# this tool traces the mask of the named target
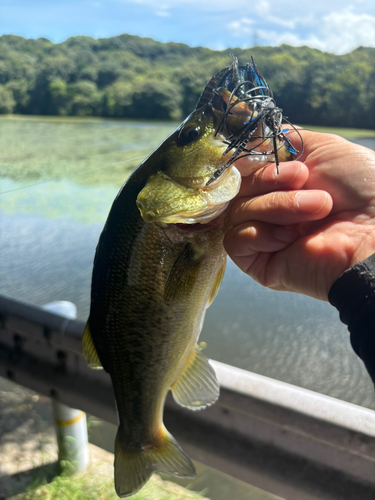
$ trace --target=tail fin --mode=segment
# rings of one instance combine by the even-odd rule
[[[164,429],[164,435],[162,444],[157,448],[150,448],[142,450],[129,452],[123,447],[120,427],[116,436],[115,449],[115,486],[116,492],[119,497],[127,497],[132,495],[142,488],[149,479],[154,471],[159,471],[169,473],[178,477],[189,478],[194,478],[196,475],[196,470],[191,460],[180,447],[172,435]]]

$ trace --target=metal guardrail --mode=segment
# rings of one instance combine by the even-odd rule
[[[375,412],[364,408],[227,365],[212,361],[221,385],[221,396],[216,404],[201,412],[190,412],[175,404],[171,398],[167,399],[164,419],[166,426],[192,458],[249,483],[291,500],[311,500],[320,491],[318,498],[375,498]],[[117,425],[117,417],[110,377],[102,370],[90,370],[81,355],[81,339],[84,327],[84,322],[67,319],[34,306],[0,296],[0,375],[74,408],[78,408]],[[337,488],[344,488],[345,495],[340,496]],[[350,490],[360,496],[350,496]]]

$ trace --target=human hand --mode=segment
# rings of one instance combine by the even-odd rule
[[[252,164],[246,157],[234,163],[243,176],[241,189],[230,209],[231,228],[225,236],[224,245],[230,257],[241,269],[263,285],[275,290],[291,291],[308,295],[323,300],[327,300],[329,290],[341,273],[375,252],[375,153],[368,149],[351,143],[335,135],[312,132],[300,129],[305,148],[300,160],[280,164],[277,176],[275,164],[267,165],[251,174]],[[296,132],[289,132],[292,142],[299,150],[301,146]]]

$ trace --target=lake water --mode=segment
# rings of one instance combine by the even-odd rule
[[[329,305],[300,295],[270,291],[255,283],[229,262],[223,284],[213,305],[209,308],[201,337],[208,345],[205,353],[213,359],[371,408],[375,408],[375,400],[373,386],[361,362],[351,350],[347,328],[339,322],[337,311]],[[89,173],[80,177],[79,183],[70,176],[23,188],[27,184],[48,181],[48,163],[43,155],[43,176],[30,178],[25,171],[25,179],[11,176],[0,178],[0,208],[0,293],[39,305],[55,300],[70,300],[77,305],[79,318],[85,320],[88,316],[92,264],[95,248],[109,209],[121,183],[109,174],[109,182],[93,180]],[[112,154],[112,149],[122,152],[143,147],[142,130],[146,129],[149,136],[165,135],[170,125],[160,124],[124,124],[120,122],[95,122],[85,141],[91,140],[91,147],[103,148],[103,144],[92,144],[102,140],[108,148],[108,137],[98,139],[97,128],[111,131],[111,147],[106,154]],[[15,148],[10,159],[1,147],[2,127],[10,126],[8,121],[0,121],[0,165],[18,161]],[[101,148],[92,163],[96,169],[101,160],[103,166],[120,157],[106,157]],[[67,134],[60,122],[46,124],[50,140],[55,126],[56,142],[60,133]],[[134,147],[134,137],[123,137],[126,127],[138,130],[136,137],[138,144]],[[28,150],[22,150],[22,139],[19,145],[21,160],[27,165]],[[363,140],[362,144],[375,149],[375,141]],[[35,155],[29,159],[35,171],[37,162]],[[56,172],[56,165],[51,158],[51,171]],[[66,161],[64,154],[60,152],[59,161]],[[31,124],[40,126],[35,119]]]

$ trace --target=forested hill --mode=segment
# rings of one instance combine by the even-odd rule
[[[183,44],[157,42],[151,39],[125,35],[99,40],[83,36],[73,37],[60,44],[55,44],[43,38],[37,40],[8,35],[0,36],[0,113],[19,113],[23,114],[97,116],[166,119],[181,119],[192,111],[206,82],[214,73],[230,64],[229,52],[233,52],[242,64],[249,62],[251,54],[273,90],[277,103],[291,120],[298,123],[367,128],[375,128],[375,48],[359,48],[349,54],[338,56],[305,47],[296,48],[284,45],[279,47],[256,47],[249,49],[234,48],[223,51],[215,51],[200,47],[193,48]]]

